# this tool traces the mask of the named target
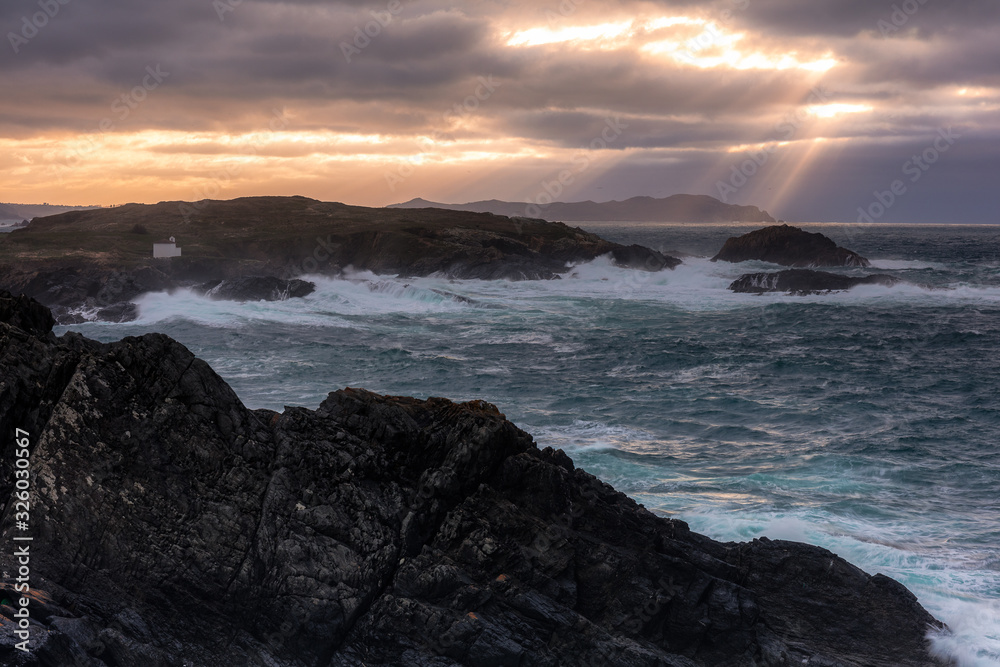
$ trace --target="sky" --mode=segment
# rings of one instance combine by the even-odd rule
[[[110,204],[264,195],[296,195],[377,207],[418,197],[452,203],[494,198],[530,202],[607,200],[686,193],[711,195],[729,203],[757,205],[788,221],[1000,223],[997,189],[1000,162],[1000,3],[994,0],[739,0],[652,2],[569,0],[443,2],[438,0],[323,2],[316,0],[6,0],[0,7],[0,201],[19,203]]]

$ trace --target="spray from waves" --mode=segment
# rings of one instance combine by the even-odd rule
[[[943,658],[956,660],[959,667],[997,667],[1000,663],[1000,564],[991,548],[952,540],[945,535],[964,535],[969,531],[934,520],[914,523],[912,516],[867,516],[865,512],[832,510],[830,503],[840,498],[869,497],[872,491],[859,485],[864,477],[848,476],[831,489],[827,474],[817,481],[826,493],[812,494],[809,479],[800,479],[804,487],[749,473],[748,463],[728,463],[723,471],[716,460],[694,461],[698,452],[640,428],[576,419],[572,423],[529,428],[540,445],[566,449],[578,465],[653,510],[688,522],[693,530],[723,541],[744,541],[763,536],[814,544],[828,549],[871,574],[882,573],[905,584],[929,612],[948,626],[947,630],[929,634],[934,652]],[[785,477],[802,478],[803,472],[785,471]]]
[[[939,270],[946,269],[947,265],[939,263],[914,260],[884,259],[872,259],[869,268],[876,270],[913,271],[918,271],[932,269]]]
[[[440,277],[404,279],[357,270],[342,278],[303,276],[317,284],[317,291],[304,298],[270,302],[237,302],[213,300],[184,289],[143,295],[138,301],[140,325],[175,320],[185,320],[209,327],[236,328],[256,322],[290,322],[310,326],[339,327],[364,327],[363,318],[386,315],[428,315],[466,312],[470,309],[517,309],[543,307],[559,310],[579,301],[648,301],[671,305],[687,312],[723,311],[781,303],[817,303],[839,305],[908,303],[934,306],[948,304],[1000,304],[1000,287],[960,282],[933,286],[904,282],[894,286],[864,285],[845,292],[804,296],[773,293],[758,295],[737,294],[727,290],[730,283],[744,273],[773,270],[777,267],[762,262],[714,263],[704,258],[689,258],[674,270],[653,273],[616,267],[608,255],[570,268],[562,279],[546,281],[508,281],[452,280]],[[876,265],[906,273],[933,264],[900,260],[877,260]]]
[[[682,517],[694,530],[724,541],[744,541],[763,536],[808,543],[826,548],[871,574],[881,573],[899,581],[916,594],[920,602],[929,612],[948,626],[947,630],[929,633],[933,650],[939,657],[957,660],[959,667],[997,667],[1000,663],[1000,572],[983,557],[971,557],[968,549],[952,549],[946,544],[928,544],[915,537],[913,524],[907,523],[893,525],[882,522],[874,524],[855,517],[841,516],[833,523],[829,518],[804,510],[788,512],[774,511],[740,512],[704,510],[705,498],[700,498],[700,511],[682,513]]]
[[[273,322],[293,322],[304,326],[359,327],[358,317],[399,313],[414,315],[453,312],[482,305],[473,298],[447,289],[447,284],[437,285],[432,282],[419,286],[412,283],[373,275],[367,276],[352,276],[347,279],[335,279],[319,276],[306,276],[318,286],[314,293],[302,298],[273,301],[251,301],[241,302],[210,299],[186,289],[145,294],[137,302],[139,309],[138,324],[149,324],[173,320],[186,320],[209,327],[236,328],[254,323]]]

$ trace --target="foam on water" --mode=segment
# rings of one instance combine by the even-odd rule
[[[913,526],[908,524],[888,525],[843,517],[834,522],[825,517],[803,512],[792,513],[750,514],[686,512],[683,517],[694,530],[728,541],[744,541],[762,536],[814,544],[828,549],[871,574],[882,573],[901,582],[917,595],[922,605],[948,626],[948,630],[929,634],[938,656],[956,658],[962,667],[996,667],[1000,659],[1000,572],[985,568],[987,555],[971,556],[967,550],[950,550],[947,544],[922,545],[915,539]]]

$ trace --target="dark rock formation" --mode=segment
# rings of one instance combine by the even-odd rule
[[[137,318],[137,307],[131,300],[146,292],[166,289],[173,284],[169,276],[153,267],[141,267],[130,270],[109,269],[104,267],[94,267],[86,268],[55,266],[49,269],[19,272],[15,271],[6,272],[5,283],[50,307],[58,324],[75,324],[87,321],[127,322]]]
[[[337,265],[369,270],[381,274],[397,274],[403,277],[417,277],[437,274],[452,278],[491,280],[501,279],[522,280],[554,279],[566,272],[570,265],[587,262],[609,254],[616,264],[623,267],[654,271],[675,268],[681,261],[640,245],[625,246],[605,240],[596,235],[558,223],[524,219],[515,221],[504,218],[491,229],[464,226],[442,229],[413,227],[398,233],[375,231],[354,234],[339,245],[328,244]]]
[[[843,275],[806,269],[790,269],[785,271],[747,274],[741,276],[728,287],[731,291],[744,293],[787,292],[800,295],[805,295],[826,292],[847,290],[858,285],[868,285],[872,284],[890,286],[898,284],[900,280],[892,276],[881,274],[876,274],[860,277]]]
[[[138,308],[136,304],[132,303],[120,303],[98,310],[95,316],[96,321],[123,323],[133,321],[138,318]]]
[[[634,244],[630,246],[621,246],[612,250],[612,256],[616,265],[626,268],[639,269],[649,271],[659,271],[665,269],[674,269],[681,261],[642,246]]]
[[[287,280],[269,276],[267,277],[247,277],[213,281],[196,286],[194,290],[212,299],[240,301],[277,301],[307,296],[315,291],[315,283],[297,279]]]
[[[751,260],[758,260],[793,267],[869,266],[869,261],[856,253],[838,246],[830,239],[822,234],[806,232],[799,228],[786,225],[775,225],[751,232],[742,236],[729,238],[712,261],[741,262]]]
[[[50,332],[55,324],[54,318],[48,309],[36,301],[25,296],[15,297],[7,292],[0,292],[0,321],[28,333],[39,335],[44,335]]]
[[[103,666],[232,665],[308,666],[405,665],[409,666],[720,665],[933,666],[924,635],[938,624],[904,587],[880,575],[870,576],[824,549],[780,540],[722,544],[694,533],[681,521],[659,518],[574,465],[562,451],[541,450],[491,404],[380,396],[354,388],[331,393],[318,409],[248,410],[220,377],[177,342],[156,333],[104,345],[71,333],[56,339],[37,303],[0,297],[0,422],[5,433],[24,428],[31,446],[31,656],[14,649],[12,579],[0,581],[0,663]],[[5,437],[0,445],[0,498],[9,503],[14,480],[13,441]],[[0,551],[0,569],[15,573],[12,550]],[[9,546],[15,530],[8,511],[0,539]]]

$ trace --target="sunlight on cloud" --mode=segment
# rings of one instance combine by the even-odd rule
[[[812,105],[807,108],[808,112],[817,117],[822,118],[830,118],[841,114],[850,113],[860,113],[872,111],[873,107],[869,105],[861,104],[831,103],[832,104]]]
[[[653,32],[676,26],[700,26],[705,24],[706,20],[682,16],[675,17],[661,17],[649,20],[640,19],[617,22],[610,22],[589,26],[572,26],[556,29],[539,27],[516,31],[507,39],[506,46],[534,46],[564,43],[576,43],[582,48],[595,45],[608,49],[624,48],[631,42]]]
[[[668,39],[647,43],[640,48],[647,53],[669,57],[676,62],[704,69],[722,67],[739,70],[759,69],[768,70],[800,69],[817,72],[824,72],[837,65],[837,61],[828,55],[818,60],[806,61],[800,60],[796,52],[774,55],[768,55],[761,53],[745,53],[734,46],[745,39],[745,33],[726,33],[714,23],[704,23],[704,30],[699,34],[687,40]]]
[[[517,32],[507,40],[507,46],[533,46],[557,43],[589,41],[590,42],[603,42],[619,40],[630,33],[633,25],[631,21],[615,23],[608,23],[592,26],[567,27],[553,30],[549,28],[534,28]]]
[[[571,26],[560,28],[537,27],[513,32],[506,41],[508,47],[526,47],[571,43],[579,49],[598,48],[604,50],[619,50],[636,46],[642,51],[651,55],[667,57],[680,64],[706,69],[723,67],[738,70],[780,70],[797,69],[816,72],[825,72],[837,65],[837,60],[828,54],[818,59],[806,60],[796,52],[769,54],[740,49],[735,46],[746,39],[746,34],[723,31],[716,23],[697,18],[678,16],[605,23],[591,26]],[[680,28],[679,33],[666,39],[654,34],[668,28]]]

